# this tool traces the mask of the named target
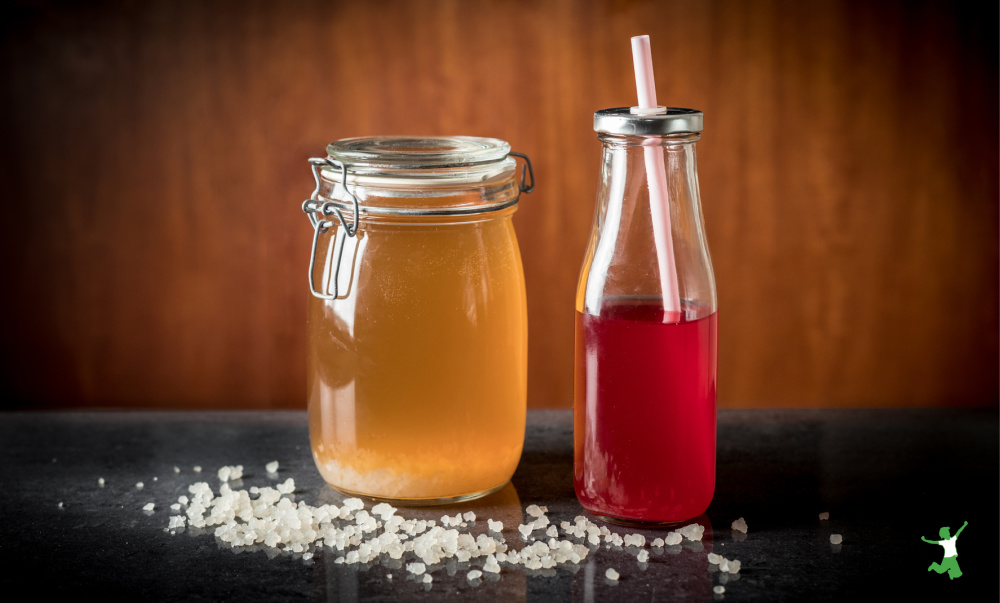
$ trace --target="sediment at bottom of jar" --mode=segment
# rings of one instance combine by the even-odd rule
[[[368,493],[349,490],[332,483],[327,482],[330,487],[345,495],[356,497],[363,497],[389,503],[395,506],[408,507],[416,507],[445,505],[465,502],[481,498],[497,492],[509,483],[509,479],[498,485],[481,491],[446,497],[418,498],[397,498],[374,495]]]
[[[474,472],[468,465],[456,464],[449,468],[435,463],[433,471],[421,471],[415,472],[385,467],[372,471],[360,471],[349,465],[332,459],[324,460],[314,455],[314,459],[322,477],[331,487],[343,493],[388,501],[407,501],[407,505],[432,505],[471,500],[491,493],[503,487],[511,479],[516,463],[507,471]]]

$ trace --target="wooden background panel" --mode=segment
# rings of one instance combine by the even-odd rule
[[[628,37],[651,34],[660,102],[705,110],[706,128],[698,153],[705,218],[720,294],[720,404],[724,406],[996,405],[998,397],[998,121],[997,6],[976,10],[943,2],[516,2],[174,2],[12,2],[3,7],[1,126],[5,217],[1,239],[0,393],[5,407],[132,406],[200,408],[303,408],[306,276],[310,229],[298,206],[312,188],[305,160],[335,138],[383,134],[475,135],[501,137],[534,159],[539,186],[515,215],[529,294],[529,405],[564,408],[572,403],[573,293],[593,213],[601,147],[590,127],[595,109],[635,103]]]

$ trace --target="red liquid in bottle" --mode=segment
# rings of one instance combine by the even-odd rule
[[[635,304],[604,307],[600,317],[576,313],[576,366],[574,426],[575,456],[575,491],[583,507],[591,513],[627,520],[651,522],[678,522],[703,514],[713,497],[715,481],[717,338],[717,313],[693,321],[662,325],[663,308]]]

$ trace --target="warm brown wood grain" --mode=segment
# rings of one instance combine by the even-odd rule
[[[533,158],[539,185],[515,218],[525,264],[530,316],[529,402],[533,407],[570,406],[572,398],[573,297],[592,216],[600,149],[591,127],[595,109],[634,104],[629,36],[651,34],[660,102],[704,110],[707,126],[698,153],[704,211],[720,294],[720,405],[730,406],[996,405],[998,397],[998,130],[997,6],[976,11],[949,3],[789,2],[516,2],[152,2],[71,3],[15,2],[2,9],[2,152],[3,206],[0,394],[6,406],[128,406],[253,408],[304,407],[305,276],[310,230],[298,206],[312,188],[305,160],[339,137],[381,134],[463,134],[500,137]]]

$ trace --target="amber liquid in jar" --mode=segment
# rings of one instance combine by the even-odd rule
[[[514,207],[487,214],[439,219],[397,217],[392,221],[366,223],[356,240],[356,253],[348,243],[341,270],[354,270],[349,290],[337,300],[309,299],[308,404],[312,453],[321,474],[330,485],[344,492],[414,503],[469,499],[499,489],[510,479],[520,458],[525,430],[527,326],[522,264],[511,220]]]

